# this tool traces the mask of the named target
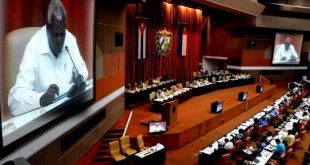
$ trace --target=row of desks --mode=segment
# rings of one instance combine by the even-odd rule
[[[238,130],[241,129],[246,130],[251,126],[254,124],[254,118],[258,118],[259,119],[266,114],[270,112],[272,107],[270,106],[269,106],[264,109],[256,114],[246,121],[242,123],[238,126],[213,143],[208,146],[200,151],[199,154],[199,160],[198,164],[205,164],[208,162],[212,162],[217,161],[220,155],[217,155],[218,152],[215,152],[219,149],[218,146],[219,143],[224,143],[224,138],[232,139],[232,135],[234,135],[238,134]],[[256,162],[267,162],[273,154],[274,153],[267,149],[271,147],[268,144],[267,148],[262,151],[262,158],[258,158],[257,157]],[[279,104],[283,101],[284,97],[284,96],[273,102],[277,105]],[[282,137],[284,135],[281,131],[277,134],[280,135],[275,137],[276,138]],[[288,122],[286,128],[288,129],[292,124],[293,123]],[[296,120],[291,120],[291,122],[296,122]],[[271,154],[267,154],[267,152],[271,152]]]

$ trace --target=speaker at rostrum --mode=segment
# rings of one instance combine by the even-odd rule
[[[177,122],[178,100],[173,100],[169,102],[168,102],[163,106],[162,111],[162,120],[167,122],[167,126],[170,126],[176,123]]]

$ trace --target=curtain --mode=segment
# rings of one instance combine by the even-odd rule
[[[202,11],[197,9],[187,7],[173,4],[169,4],[165,2],[157,2],[152,1],[152,2],[137,4],[133,4],[127,5],[126,12],[126,83],[131,83],[143,81],[159,76],[167,75],[171,78],[175,79],[178,81],[185,81],[193,78],[192,73],[199,70],[199,63],[201,60],[201,40],[202,18]],[[170,54],[166,57],[157,55],[155,44],[155,33],[163,29],[165,28],[173,34],[173,42]],[[137,19],[141,17],[147,20],[147,44],[148,42],[147,51],[147,55],[146,59],[137,59],[137,28],[138,24]],[[187,55],[185,56],[177,56],[178,42],[179,23],[185,24],[188,30]]]

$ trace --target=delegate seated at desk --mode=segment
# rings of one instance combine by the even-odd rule
[[[51,0],[48,9],[46,25],[41,28],[30,40],[25,49],[22,61],[20,65],[15,84],[10,90],[8,98],[8,104],[11,114],[15,116],[25,113],[43,106],[47,106],[53,102],[56,96],[62,93],[66,93],[69,85],[73,83],[78,85],[73,85],[69,91],[68,95],[70,95],[84,91],[86,86],[85,81],[88,77],[88,72],[84,61],[80,54],[75,37],[70,32],[66,30],[66,18],[65,9],[60,0]],[[76,66],[77,71],[75,70],[74,65]],[[70,54],[72,57],[73,62],[71,59]]]
[[[277,45],[277,52],[276,50],[274,57],[275,55],[275,62],[294,62],[299,61],[297,53],[295,50],[294,46],[291,43],[291,39],[288,37],[286,37],[283,44],[281,44]]]

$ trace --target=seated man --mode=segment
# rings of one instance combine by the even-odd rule
[[[264,115],[259,122],[259,125],[262,125],[267,124],[267,121]]]
[[[274,153],[273,157],[278,158],[283,154],[287,151],[286,150],[285,145],[279,140],[281,139],[277,139],[275,140],[277,145],[274,147]]]
[[[307,112],[303,112],[302,116],[300,117],[299,118],[300,122],[303,123],[307,123],[309,120],[309,116]]]
[[[239,129],[238,131],[239,133],[233,137],[233,141],[242,140],[246,139],[245,138],[245,133],[243,129]]]
[[[88,78],[88,73],[86,65],[81,55],[75,38],[66,28],[66,16],[65,9],[60,0],[51,0],[48,7],[47,20],[46,24],[31,38],[25,49],[23,57],[19,67],[19,71],[17,75],[15,85],[10,90],[8,98],[8,105],[13,117],[53,103],[57,95],[68,92],[68,97],[72,97],[84,91],[86,86],[85,80]],[[70,84],[73,84],[69,90],[67,89]]]
[[[278,47],[277,51],[275,52],[274,59],[275,62],[294,62],[299,61],[299,58],[297,52],[296,52],[294,47],[291,43],[291,38],[287,37],[286,37],[283,44],[279,44],[275,47]]]
[[[224,148],[228,150],[229,149],[234,146],[232,142],[230,142],[228,138],[226,138],[224,139],[225,143],[223,147]]]
[[[293,145],[295,141],[295,137],[292,130],[289,130],[288,133],[288,135],[284,137],[283,138],[284,141],[286,142],[287,146],[292,146]]]

